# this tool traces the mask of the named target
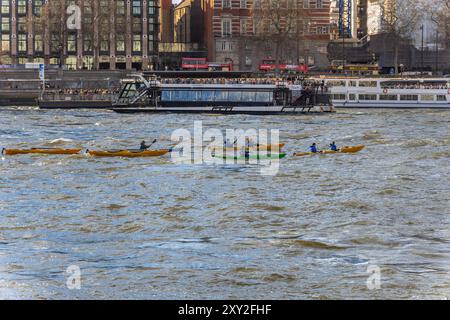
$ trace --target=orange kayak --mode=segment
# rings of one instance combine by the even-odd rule
[[[120,150],[98,151],[88,151],[87,153],[90,155],[98,157],[131,157],[129,158],[136,157],[155,157],[162,156],[170,152],[171,151],[167,149],[164,149],[160,150],[148,150],[144,151],[136,150]]]
[[[315,153],[310,152],[294,153],[294,156],[298,156],[297,157],[301,156],[316,155],[327,154],[346,153],[356,153],[364,149],[366,147],[363,145],[359,145],[357,146],[346,146],[338,150],[339,151],[326,150]]]
[[[38,154],[57,155],[70,155],[77,154],[83,149],[70,149],[50,148],[34,148],[30,149],[3,149],[2,153],[6,155],[32,154]]]

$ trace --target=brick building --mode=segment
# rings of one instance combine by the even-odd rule
[[[213,51],[210,56],[210,60],[215,60],[219,62],[232,62],[235,69],[246,70],[257,70],[260,61],[265,57],[270,56],[286,63],[304,62],[315,65],[320,68],[326,68],[329,64],[327,57],[327,45],[330,40],[332,26],[330,18],[331,13],[330,6],[330,0],[287,0],[278,2],[280,7],[267,7],[272,3],[268,0],[215,0],[212,20],[213,32]],[[279,11],[281,30],[273,32],[275,15],[272,13],[277,10]],[[278,47],[275,43],[279,43]]]
[[[0,33],[1,37],[0,56],[0,64],[7,65],[22,65],[28,62],[46,63],[48,65],[63,66],[69,69],[152,69],[158,59],[159,23],[159,0],[0,0]]]

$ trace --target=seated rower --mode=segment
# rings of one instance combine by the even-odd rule
[[[318,153],[318,152],[317,148],[316,143],[314,143],[309,147],[310,151],[310,152],[314,153]]]
[[[224,139],[224,148],[230,148],[234,146],[232,145],[230,139],[226,139],[225,141]]]
[[[151,146],[150,145],[146,145],[146,142],[144,141],[142,141],[140,147],[140,151],[144,151],[148,150]]]
[[[337,152],[338,150],[336,145],[334,141],[330,144],[330,150],[333,151]]]

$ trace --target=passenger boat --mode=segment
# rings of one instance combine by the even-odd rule
[[[240,114],[272,114],[318,112],[333,111],[328,93],[321,93],[319,89],[319,83],[313,82],[295,85],[286,83],[262,84],[243,83],[237,84],[218,84],[205,82],[201,84],[169,83],[161,83],[155,77],[148,80],[140,73],[128,79],[124,79],[120,91],[113,104],[113,110],[120,113],[153,112],[186,113]]]
[[[83,149],[70,149],[50,148],[34,148],[30,149],[4,149],[2,150],[2,154],[9,155],[32,154],[37,154],[58,155],[71,155],[81,153],[79,152]]]
[[[87,153],[88,154],[92,156],[101,157],[126,157],[130,158],[141,157],[156,157],[165,155],[171,151],[168,149],[162,149],[160,150],[147,150],[143,151],[139,150],[119,150],[97,151],[92,151],[88,150]]]
[[[335,78],[323,79],[326,88],[330,88],[332,102],[334,107],[339,108],[450,108],[450,79],[446,78],[411,78],[407,79],[391,78],[352,78]]]
[[[329,154],[346,153],[356,153],[364,149],[366,147],[363,145],[360,145],[356,146],[346,146],[341,148],[337,151],[327,150],[320,151],[316,153],[310,152],[304,152],[294,153],[293,156],[300,157],[300,156],[317,155]]]

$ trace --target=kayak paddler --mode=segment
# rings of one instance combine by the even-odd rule
[[[140,147],[140,151],[144,151],[148,150],[151,146],[152,145],[146,145],[146,142],[144,141],[142,141]]]
[[[330,145],[330,150],[333,151],[338,151],[337,147],[335,143],[335,141],[333,141]]]
[[[310,152],[314,153],[318,153],[318,152],[317,148],[316,143],[314,143],[309,147],[310,151]]]

